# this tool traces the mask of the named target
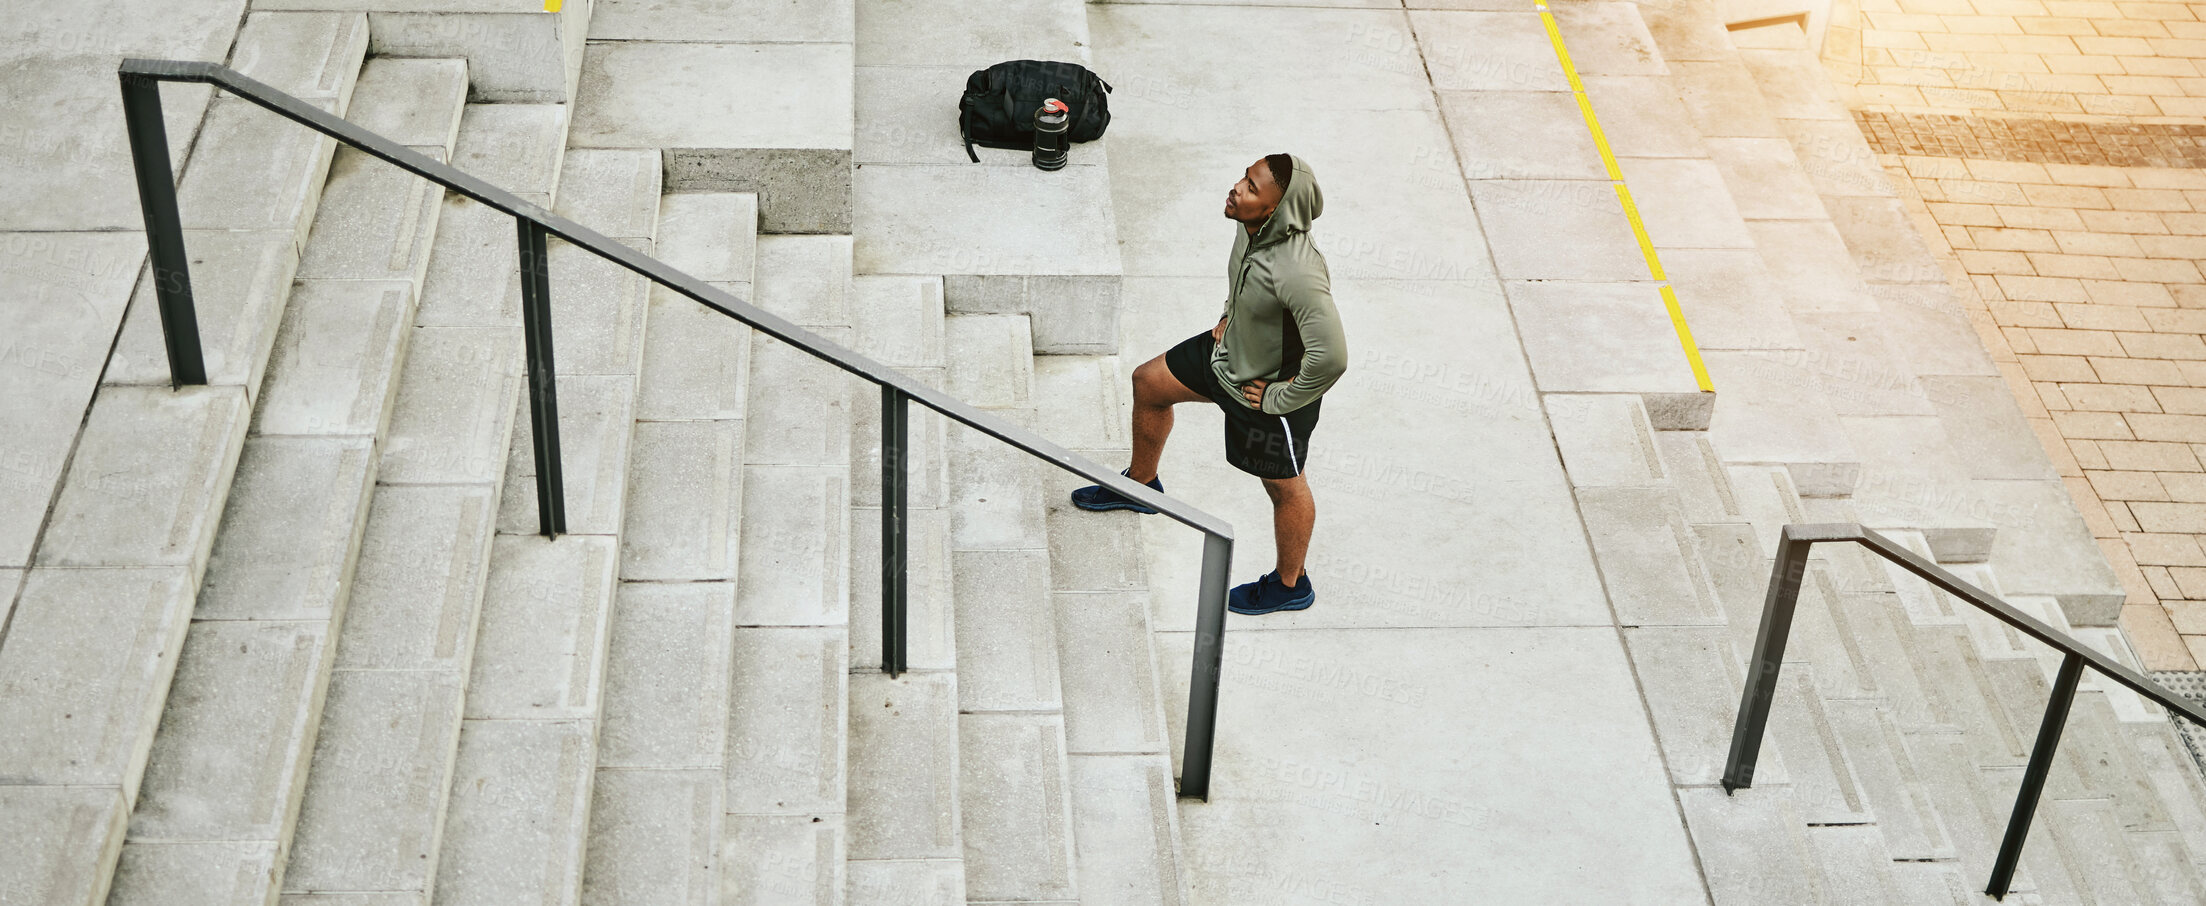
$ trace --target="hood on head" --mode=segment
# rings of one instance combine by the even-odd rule
[[[1280,241],[1295,233],[1308,231],[1312,222],[1320,216],[1323,206],[1322,194],[1310,168],[1302,158],[1290,154],[1293,174],[1278,206],[1250,241],[1250,247],[1259,247]]]

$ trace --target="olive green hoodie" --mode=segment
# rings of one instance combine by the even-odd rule
[[[1322,213],[1322,195],[1309,166],[1292,155],[1292,176],[1277,208],[1252,236],[1241,223],[1234,223],[1235,242],[1228,268],[1229,289],[1223,338],[1212,350],[1211,367],[1225,389],[1236,400],[1248,406],[1239,386],[1255,379],[1268,380],[1259,411],[1284,415],[1317,400],[1344,372],[1347,364],[1344,332],[1330,292],[1327,264],[1309,236],[1310,223]],[[1283,361],[1283,320],[1292,316],[1306,352],[1298,368]]]

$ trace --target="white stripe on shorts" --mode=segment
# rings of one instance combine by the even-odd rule
[[[1286,433],[1287,447],[1294,472],[1299,475],[1301,469],[1293,447],[1291,428],[1284,416],[1279,416],[1283,429]]]

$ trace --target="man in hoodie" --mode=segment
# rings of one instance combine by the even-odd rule
[[[1224,215],[1239,224],[1227,270],[1229,293],[1220,322],[1138,367],[1134,373],[1133,450],[1126,476],[1162,492],[1157,466],[1174,421],[1173,404],[1212,401],[1224,411],[1226,460],[1236,467],[1260,478],[1273,504],[1276,547],[1275,571],[1231,590],[1230,609],[1244,615],[1306,609],[1314,603],[1316,592],[1303,567],[1316,511],[1303,471],[1322,396],[1346,370],[1345,335],[1330,293],[1326,262],[1309,237],[1309,226],[1322,212],[1322,195],[1307,163],[1288,154],[1272,154],[1250,165],[1226,197]],[[1073,503],[1088,510],[1129,509],[1149,514],[1156,511],[1098,485],[1074,491]]]

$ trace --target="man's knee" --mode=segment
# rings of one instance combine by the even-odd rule
[[[1280,504],[1295,498],[1307,496],[1308,492],[1305,477],[1299,474],[1293,477],[1284,479],[1265,478],[1261,480],[1267,494],[1274,504]]]
[[[1177,379],[1172,376],[1160,357],[1146,362],[1135,369],[1132,380],[1135,401],[1137,405],[1156,407],[1167,407],[1177,402]]]

